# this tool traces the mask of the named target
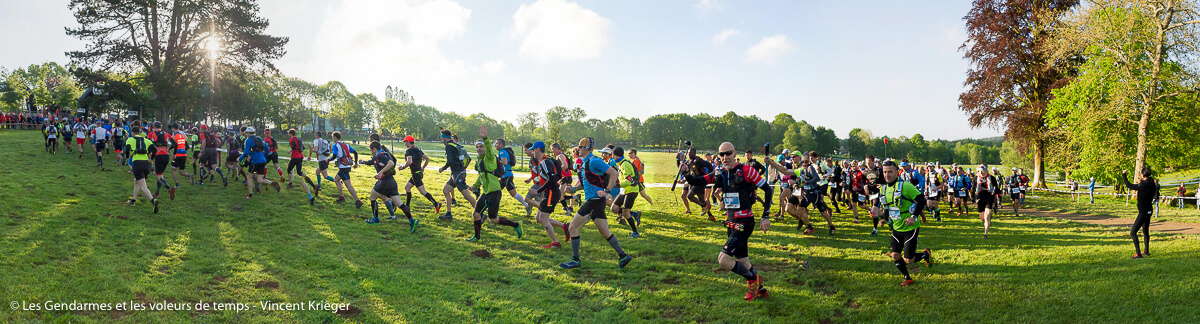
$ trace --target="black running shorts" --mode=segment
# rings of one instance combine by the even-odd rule
[[[553,214],[555,211],[556,206],[557,206],[563,197],[563,195],[560,190],[552,189],[545,192],[546,198],[542,200],[541,204],[538,207],[539,212],[549,214]]]
[[[499,179],[499,183],[500,183],[502,189],[507,190],[515,190],[516,188],[513,181],[513,177],[509,176],[511,177],[506,177]]]
[[[292,173],[294,169],[296,174],[303,174],[302,167],[304,162],[302,158],[293,158],[289,160],[287,170],[288,173]]]
[[[397,183],[393,177],[386,177],[379,180],[375,183],[373,190],[374,191],[388,198],[399,196]]]
[[[424,186],[423,179],[423,172],[414,172],[416,173],[412,173],[412,177],[408,180],[408,183],[415,187],[422,187]]]
[[[187,156],[175,156],[171,165],[173,168],[178,169],[185,169],[186,167]]]
[[[731,228],[727,228],[727,240],[724,245],[721,252],[734,258],[739,259],[748,257],[748,240],[753,232],[756,224],[754,217],[744,217],[740,218],[733,218],[733,222],[743,225],[743,230],[739,231]],[[737,211],[726,211],[727,217],[731,214]]]
[[[501,199],[501,190],[483,194],[477,202],[474,212],[481,215],[485,215],[489,219],[494,219],[498,217],[498,210]]]
[[[469,187],[466,183],[466,170],[453,173],[446,183],[459,190],[469,190]]]
[[[138,160],[133,162],[132,172],[136,180],[142,180],[147,178],[151,171],[150,162],[145,160]]]
[[[266,164],[265,162],[263,163],[253,163],[250,168],[252,173],[254,174],[265,175],[265,168]]]
[[[615,206],[619,207],[619,208],[627,210],[632,208],[639,194],[637,193],[629,193],[627,194],[623,194],[618,196],[615,201]]]
[[[900,232],[892,231],[890,249],[891,253],[903,252],[904,258],[911,259],[915,257],[916,249],[919,233],[919,228],[910,231]]]
[[[587,217],[592,220],[599,219],[607,219],[605,213],[606,205],[606,199],[596,197],[585,201],[579,208],[577,213],[578,215]]]
[[[170,156],[166,155],[154,155],[154,168],[155,174],[159,175],[163,174],[170,163]]]

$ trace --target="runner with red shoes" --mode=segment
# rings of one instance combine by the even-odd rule
[[[914,283],[907,265],[919,261],[925,261],[927,268],[932,266],[930,248],[918,254],[916,250],[921,224],[925,221],[924,213],[926,201],[926,197],[915,185],[907,181],[899,181],[900,169],[893,161],[885,161],[882,168],[884,183],[881,187],[879,206],[892,229],[890,253],[896,267],[903,275],[905,280],[899,285],[903,287]]]
[[[750,301],[759,298],[769,298],[768,290],[764,288],[762,276],[755,270],[748,257],[748,240],[752,234],[756,225],[764,231],[768,230],[770,223],[769,215],[771,199],[763,199],[763,213],[759,222],[755,222],[752,208],[756,191],[762,189],[765,197],[773,197],[773,189],[762,175],[751,166],[736,162],[737,153],[732,143],[724,142],[718,148],[719,169],[703,175],[685,175],[686,180],[689,184],[702,188],[706,185],[713,184],[721,189],[726,217],[724,223],[727,228],[727,240],[717,260],[721,267],[739,275],[747,280],[747,292],[744,299]],[[680,165],[680,171],[688,171],[686,165]],[[769,144],[764,149],[765,154],[769,156]],[[779,165],[769,160],[772,165]]]
[[[544,229],[551,240],[550,244],[541,247],[546,248],[562,248],[556,232],[559,228],[564,232],[564,237],[570,240],[569,228],[568,224],[560,222],[550,217],[555,212],[555,208],[563,198],[563,193],[557,184],[561,181],[563,165],[559,160],[547,156],[545,152],[546,146],[544,142],[539,141],[532,144],[529,149],[532,159],[534,176],[529,179],[537,178],[539,183],[532,185],[536,188],[536,194],[543,197],[537,204],[536,220]],[[527,195],[532,199],[533,194]]]

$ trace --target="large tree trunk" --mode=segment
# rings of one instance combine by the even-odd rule
[[[1036,188],[1047,188],[1045,181],[1044,156],[1045,151],[1044,146],[1045,141],[1039,137],[1034,140],[1034,155],[1033,159],[1034,175],[1033,183]]]
[[[1138,123],[1138,130],[1137,139],[1138,139],[1135,166],[1133,172],[1139,175],[1145,163],[1147,148],[1147,140],[1148,124],[1150,119],[1150,115],[1154,107],[1153,102],[1146,103],[1140,119]]]

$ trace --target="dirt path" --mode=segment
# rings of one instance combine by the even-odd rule
[[[1132,227],[1134,219],[1125,218],[1089,215],[1083,215],[1071,213],[1030,209],[1023,209],[1020,214],[1040,217],[1057,218],[1092,224],[1121,227],[1128,229]],[[1150,225],[1150,231],[1179,234],[1200,234],[1200,224],[1163,221],[1155,221],[1152,219]]]

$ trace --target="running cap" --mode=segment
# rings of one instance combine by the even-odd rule
[[[203,130],[207,130],[208,128],[208,126],[203,124],[201,126],[200,124],[200,129]]]
[[[781,153],[782,154],[786,154],[790,153],[790,150],[788,149],[783,149]]]
[[[613,154],[613,150],[607,147],[600,149],[599,153],[606,154]]]
[[[255,133],[256,131],[254,127],[251,126],[246,128],[245,132],[250,133]]]
[[[415,142],[415,138],[411,135],[407,135],[403,140],[403,142]]]
[[[532,144],[532,148],[536,149],[540,149],[544,152],[546,147],[545,143],[543,141],[539,141]]]
[[[901,162],[900,165],[902,167],[908,166],[910,165],[909,162]]]

